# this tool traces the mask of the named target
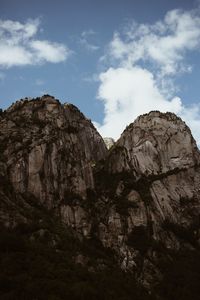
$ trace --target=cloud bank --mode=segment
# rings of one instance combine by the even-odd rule
[[[200,105],[195,105],[185,106],[182,100],[176,94],[176,88],[174,81],[177,75],[186,72],[192,72],[192,68],[184,61],[188,52],[196,50],[200,48],[200,18],[199,11],[192,11],[172,10],[166,14],[164,20],[156,22],[155,24],[138,24],[134,22],[125,28],[123,33],[115,32],[112,39],[107,48],[105,56],[101,59],[107,66],[106,70],[99,75],[99,79],[100,83],[98,93],[98,99],[102,101],[104,105],[104,117],[103,124],[97,124],[98,129],[103,136],[110,136],[117,139],[128,124],[132,122],[141,114],[146,113],[152,110],[159,110],[163,112],[171,111],[182,117],[191,128],[194,136],[200,145]]]
[[[37,39],[37,35],[39,31],[40,23],[39,19],[29,20],[25,23],[21,23],[16,21],[6,20],[0,20],[0,68],[9,68],[15,66],[32,65],[39,64],[47,62],[54,63],[65,61],[69,56],[71,52],[65,45],[58,43],[53,42],[46,40],[41,40]]]

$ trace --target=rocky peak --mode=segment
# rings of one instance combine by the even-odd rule
[[[96,251],[95,262],[99,268],[106,268],[104,258],[99,258],[100,249],[112,257],[122,269],[133,274],[141,284],[151,290],[164,276],[163,263],[175,262],[177,253],[183,249],[199,252],[200,242],[200,180],[199,151],[188,127],[176,114],[154,111],[139,117],[125,129],[120,138],[108,151],[105,144],[109,139],[104,141],[90,121],[73,105],[69,103],[62,104],[52,96],[45,95],[35,99],[25,99],[18,101],[0,115],[0,225],[15,229],[21,223],[28,225],[34,223],[29,239],[45,235],[46,227],[42,225],[46,217],[43,212],[54,217],[67,227],[80,242],[95,241],[92,251]],[[89,268],[89,257],[85,257],[80,249],[73,258]],[[57,240],[58,232],[56,236],[52,235],[51,240]],[[35,216],[35,207],[40,210]]]
[[[143,267],[139,272],[143,283],[148,286],[152,282],[159,280],[162,275],[159,269],[159,255],[163,255],[169,251],[175,252],[188,246],[188,235],[192,236],[193,246],[199,244],[200,225],[199,220],[200,202],[199,185],[200,181],[199,158],[199,151],[189,129],[185,123],[175,115],[170,113],[164,114],[156,111],[139,117],[136,121],[127,127],[119,139],[109,152],[104,164],[99,166],[96,179],[100,190],[102,201],[108,201],[106,217],[99,226],[100,235],[105,245],[114,248],[119,255],[122,267],[127,269],[138,268],[141,262]],[[161,254],[156,247],[167,250]]]
[[[32,99],[25,99],[18,101],[5,111],[0,122],[0,132],[1,154],[4,159],[4,172],[11,182],[16,191],[22,193],[31,193],[38,198],[40,202],[45,203],[49,208],[59,204],[65,198],[65,194],[69,192],[85,197],[87,188],[93,188],[94,184],[93,179],[92,168],[96,161],[104,158],[107,151],[103,140],[96,130],[93,125],[74,105],[68,104],[62,104],[52,96],[45,95],[40,98]]]
[[[118,156],[123,156],[123,163],[121,158],[120,160],[120,166],[114,165],[121,170],[134,170],[135,177],[163,174],[173,170],[191,167],[199,163],[199,151],[188,127],[179,117],[172,113],[161,113],[157,111],[153,111],[148,114],[143,115],[137,118],[135,122],[129,125],[122,134],[121,137],[116,144],[115,149],[113,149],[114,160],[119,161]],[[118,171],[113,169],[113,173]]]

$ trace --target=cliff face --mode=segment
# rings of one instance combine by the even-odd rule
[[[199,218],[200,208],[200,194],[199,185],[200,181],[199,156],[199,151],[189,129],[181,119],[170,113],[152,112],[140,117],[125,130],[118,141],[109,153],[103,165],[99,167],[96,176],[102,194],[101,199],[107,202],[106,216],[99,224],[99,234],[105,246],[114,248],[119,255],[122,268],[135,269],[143,284],[148,285],[162,277],[159,266],[161,259],[183,248],[198,248],[200,244]]]
[[[107,151],[106,147],[102,139],[90,121],[84,117],[82,113],[72,104],[67,104],[61,105],[59,101],[49,96],[44,96],[35,100],[21,100],[12,105],[8,110],[4,112],[0,121],[1,166],[1,175],[6,185],[6,180],[10,183],[16,194],[24,196],[31,195],[35,197],[39,203],[43,204],[46,208],[55,210],[57,214],[61,213],[66,222],[76,222],[68,218],[73,218],[73,212],[69,211],[65,209],[65,202],[74,197],[85,199],[87,194],[87,189],[94,189],[93,171],[92,170],[96,162],[104,157]],[[14,216],[12,221],[16,222]]]
[[[61,105],[58,101],[48,95],[41,98],[17,102],[0,115],[0,177],[1,181],[0,194],[1,201],[0,214],[0,224],[13,229],[20,223],[29,223],[31,218],[30,211],[31,204],[29,199],[49,211],[64,224],[73,229],[80,239],[97,240],[105,248],[113,251],[113,255],[121,269],[132,272],[144,286],[151,288],[162,279],[163,273],[162,265],[163,261],[174,259],[174,254],[183,249],[199,249],[200,243],[200,170],[199,166],[200,158],[199,151],[189,129],[183,121],[172,113],[151,112],[138,118],[135,122],[128,126],[119,139],[108,152],[103,140],[90,121],[86,119],[78,109],[70,104]],[[81,263],[86,264],[87,259],[82,257]]]

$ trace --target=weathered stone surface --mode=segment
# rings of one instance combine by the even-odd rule
[[[61,202],[65,202],[66,195],[70,193],[79,195],[79,197],[85,198],[87,189],[92,189],[94,186],[92,169],[96,162],[104,157],[106,153],[106,147],[102,139],[90,121],[84,117],[82,113],[72,104],[67,104],[61,105],[59,101],[47,95],[35,100],[24,100],[18,101],[14,104],[4,113],[4,117],[0,123],[0,134],[2,153],[5,162],[6,172],[16,192],[23,193],[28,192],[34,195],[38,200],[49,208],[57,207]]]
[[[177,168],[182,169],[185,167],[194,166],[199,159],[199,153],[195,142],[191,134],[190,130],[183,121],[172,113],[168,113],[164,114],[156,111],[153,111],[146,115],[141,116],[125,130],[117,143],[116,142],[114,161],[115,157],[119,164],[111,165],[112,169],[111,172],[117,172],[123,170],[129,171],[130,169],[134,173],[137,178],[143,176],[162,174]],[[120,160],[117,159],[120,154]]]
[[[171,253],[183,248],[198,248],[200,244],[200,156],[199,151],[189,129],[183,121],[172,113],[151,112],[140,117],[123,132],[120,139],[107,151],[105,143],[92,124],[76,107],[68,103],[61,105],[59,101],[50,96],[46,95],[37,99],[18,101],[1,114],[0,125],[0,222],[9,227],[14,227],[21,222],[28,223],[30,217],[31,201],[48,209],[65,224],[73,229],[81,239],[97,239],[105,247],[113,250],[122,269],[129,270],[147,287],[151,286],[161,278],[160,260],[170,257]],[[81,265],[84,260],[79,252],[80,261]]]
[[[143,283],[147,286],[161,278],[158,265],[158,254],[161,248],[172,251],[176,251],[184,247],[199,245],[200,211],[200,193],[199,186],[200,182],[199,151],[189,129],[181,119],[170,113],[152,112],[140,117],[126,129],[111,150],[105,164],[101,165],[97,173],[97,183],[101,185],[102,198],[107,194],[107,214],[103,221],[104,226],[99,225],[100,236],[104,245],[113,248],[119,255],[122,267],[130,269],[135,267]]]
[[[114,139],[109,137],[104,137],[103,139],[105,143],[107,148],[110,149],[115,143]]]

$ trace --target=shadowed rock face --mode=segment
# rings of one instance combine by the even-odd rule
[[[96,176],[98,184],[102,193],[101,199],[108,202],[106,216],[99,225],[99,234],[105,246],[114,248],[119,255],[122,268],[136,268],[140,278],[147,285],[160,278],[159,262],[161,258],[167,256],[170,251],[178,251],[183,247],[199,247],[200,192],[199,151],[189,129],[181,119],[171,113],[150,112],[150,113],[139,117],[135,122],[128,126],[109,153],[104,165],[100,166]]]
[[[103,140],[89,120],[72,104],[61,105],[59,101],[47,95],[40,98],[31,100],[25,100],[17,102],[0,115],[0,177],[2,184],[0,191],[1,200],[0,215],[0,222],[8,227],[13,227],[20,222],[29,223],[29,218],[26,213],[29,208],[28,198],[33,197],[35,201],[49,210],[65,224],[72,228],[82,238],[99,240],[105,247],[113,250],[121,268],[135,273],[138,279],[147,287],[152,286],[162,278],[160,263],[163,259],[172,259],[171,253],[178,251],[182,248],[191,249],[198,249],[200,241],[200,175],[199,164],[200,160],[199,151],[189,129],[183,121],[172,113],[151,112],[140,117],[125,129],[120,138],[108,152]]]
[[[69,197],[86,198],[87,189],[94,189],[94,184],[93,173],[92,169],[97,161],[105,157],[107,150],[103,140],[89,120],[85,118],[81,112],[76,107],[71,104],[67,104],[61,105],[59,101],[49,96],[44,96],[41,98],[30,100],[21,100],[12,105],[8,110],[3,113],[3,117],[0,123],[1,165],[1,176],[9,181],[15,192],[21,195],[31,194],[33,196],[48,209],[54,209],[61,212],[64,218],[69,214],[70,223],[73,213],[65,209],[65,202],[67,202]]]

